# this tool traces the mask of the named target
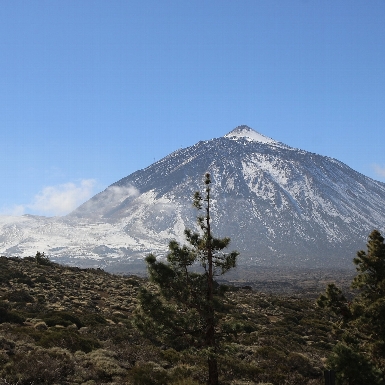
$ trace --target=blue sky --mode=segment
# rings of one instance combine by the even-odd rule
[[[1,163],[0,214],[64,215],[81,203],[114,182],[180,148],[192,145],[199,141],[222,136],[240,124],[246,124],[265,135],[294,147],[339,159],[354,169],[374,179],[385,182],[385,0],[325,0],[212,0],[48,1],[34,1],[2,1],[0,16],[0,99]]]

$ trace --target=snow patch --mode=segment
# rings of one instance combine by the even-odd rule
[[[233,130],[223,137],[235,140],[236,140],[240,138],[247,139],[245,140],[265,143],[278,143],[278,142],[268,137],[261,134],[247,126],[239,126]]]

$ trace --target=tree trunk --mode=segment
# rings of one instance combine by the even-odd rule
[[[214,358],[210,357],[208,360],[209,373],[208,384],[211,385],[217,385],[219,384],[218,379],[218,371],[217,362],[216,358]]]
[[[207,291],[208,315],[206,319],[206,346],[215,349],[216,345],[215,334],[215,322],[213,302],[214,292],[213,288],[214,276],[213,265],[212,240],[210,218],[210,178],[209,174],[206,174],[206,200],[207,204],[206,209],[206,221],[207,241],[206,248],[207,254],[208,274]],[[209,371],[208,382],[209,385],[218,385],[218,370],[216,358],[209,356],[208,361],[208,367]],[[208,353],[212,355],[212,352]]]

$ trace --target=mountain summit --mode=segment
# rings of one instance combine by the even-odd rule
[[[233,130],[224,136],[225,138],[234,139],[243,138],[249,141],[254,141],[264,143],[279,143],[274,140],[261,134],[256,131],[245,125],[242,125],[237,127]]]
[[[203,175],[209,171],[212,182],[212,213],[214,234],[219,237],[227,236],[231,238],[231,249],[236,249],[241,253],[240,264],[255,264],[269,266],[290,266],[317,267],[350,266],[356,251],[363,248],[368,234],[374,227],[382,231],[385,227],[385,184],[371,179],[353,170],[338,160],[290,147],[265,136],[246,126],[239,126],[222,137],[200,142],[190,147],[178,150],[146,168],[135,172],[118,181],[82,205],[69,215],[61,218],[39,218],[25,217],[15,222],[3,220],[0,224],[2,244],[0,251],[3,255],[30,255],[39,250],[58,260],[79,265],[96,265],[131,264],[151,251],[161,255],[165,253],[170,239],[184,240],[183,232],[186,227],[195,229],[196,212],[191,205],[193,193],[202,188]]]

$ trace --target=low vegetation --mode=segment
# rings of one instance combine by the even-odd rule
[[[144,335],[136,328],[138,309],[138,295],[142,287],[152,291],[152,284],[144,279],[133,276],[122,276],[110,274],[98,269],[82,269],[50,263],[40,263],[34,258],[19,259],[0,257],[0,384],[27,385],[52,384],[116,384],[202,384],[207,382],[207,358],[194,348],[179,349],[171,344],[160,343],[152,334]],[[325,362],[336,342],[331,321],[339,320],[330,311],[319,308],[314,300],[295,295],[287,296],[255,292],[249,287],[223,286],[224,302],[218,313],[222,327],[222,349],[217,353],[220,384],[273,384],[310,385],[323,384],[322,372]]]

